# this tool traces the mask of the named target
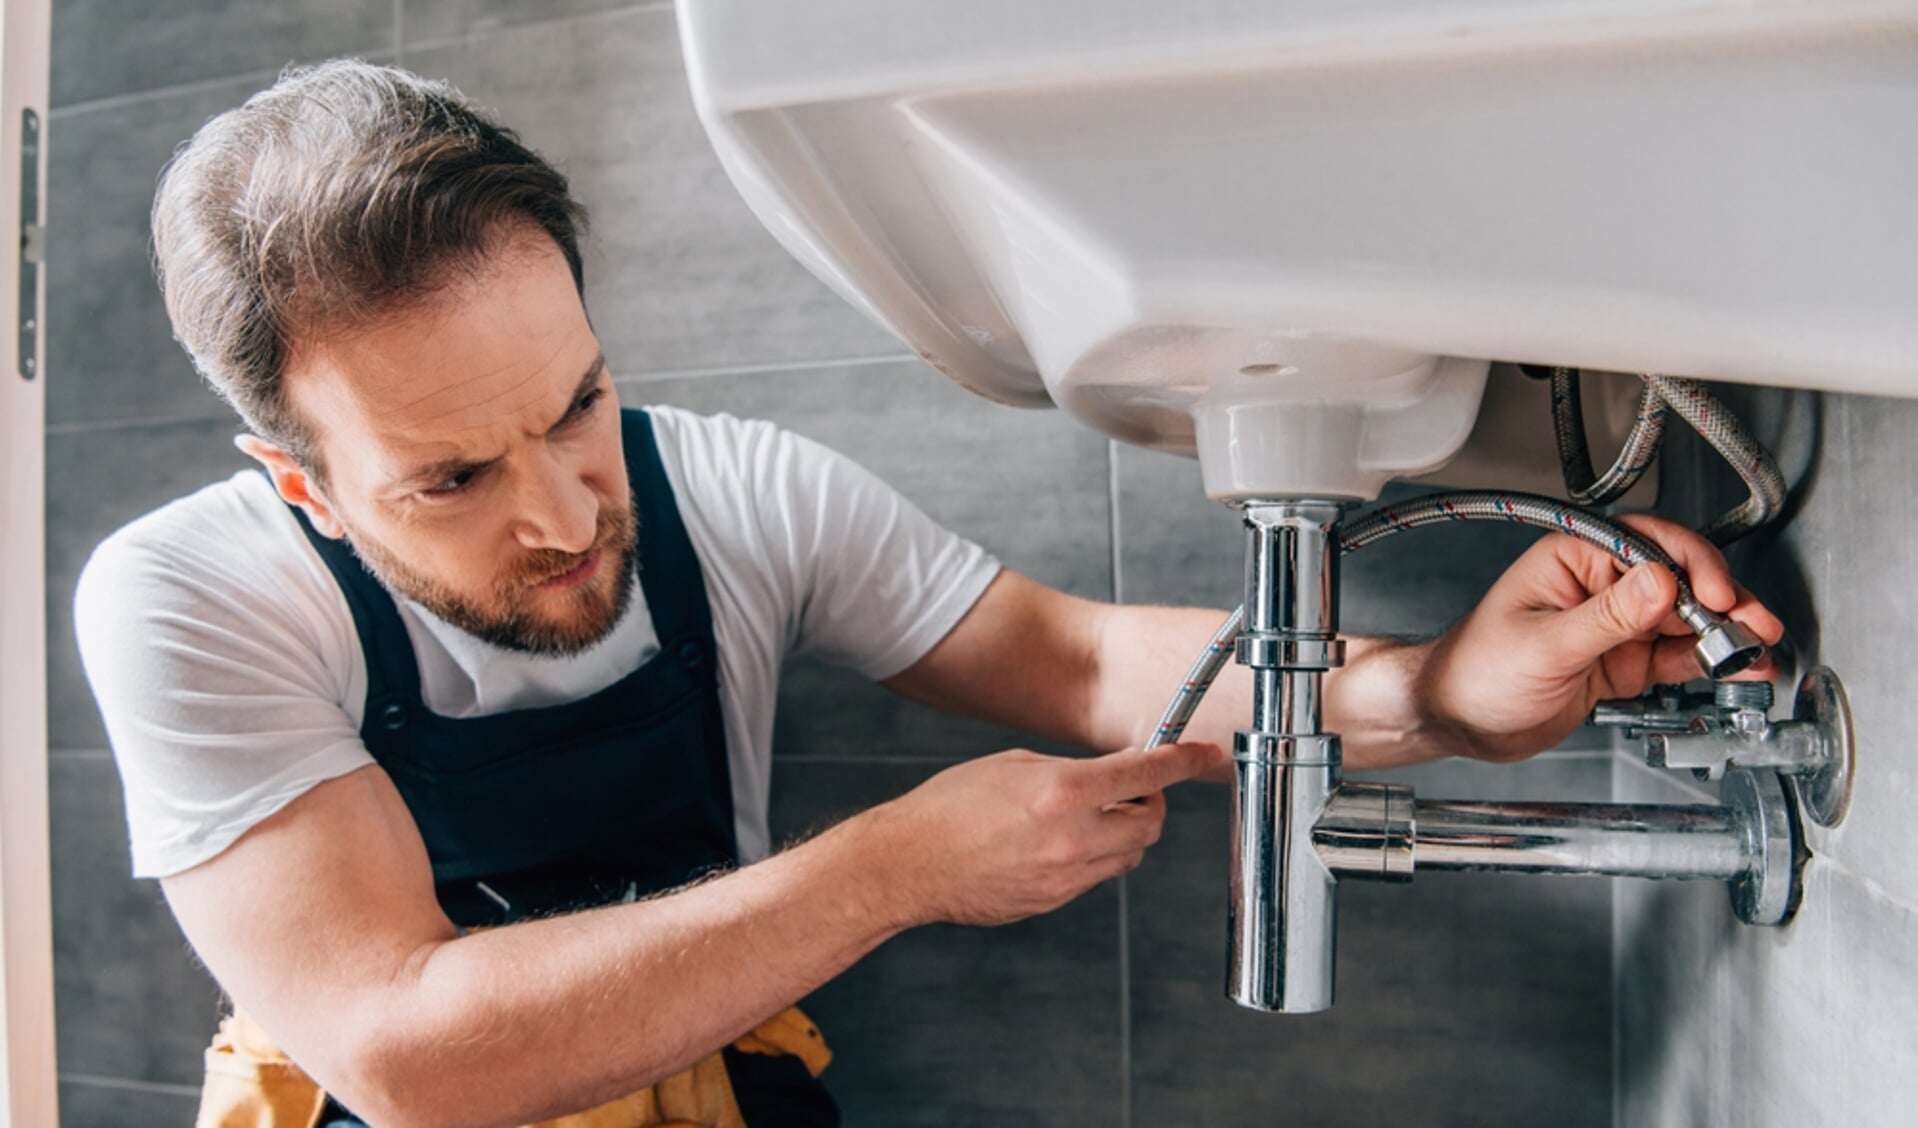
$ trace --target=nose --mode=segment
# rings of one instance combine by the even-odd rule
[[[570,553],[583,553],[591,547],[595,538],[600,500],[584,475],[548,450],[533,457],[521,478],[521,487],[516,498],[515,538],[528,550],[550,549]]]

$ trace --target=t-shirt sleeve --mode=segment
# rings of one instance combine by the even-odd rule
[[[135,876],[160,877],[185,870],[218,854],[249,829],[316,784],[372,762],[344,705],[340,671],[337,621],[344,609],[313,605],[333,595],[283,563],[255,552],[244,528],[220,539],[176,511],[163,510],[119,532],[96,549],[77,585],[75,619],[82,658],[122,777]]]
[[[720,415],[713,423],[737,429],[758,526],[768,561],[784,589],[788,651],[854,670],[875,680],[891,677],[917,662],[959,622],[999,572],[999,562],[976,544],[938,524],[893,488],[850,459],[814,441],[763,422],[742,422]]]

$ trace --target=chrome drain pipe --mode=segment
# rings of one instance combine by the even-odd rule
[[[1793,802],[1773,769],[1737,767],[1724,772],[1723,806],[1423,801],[1402,785],[1342,781],[1340,738],[1323,730],[1322,691],[1325,672],[1344,664],[1344,644],[1338,637],[1339,501],[1304,499],[1245,502],[1245,602],[1235,658],[1253,674],[1253,725],[1234,735],[1227,994],[1241,1006],[1267,1012],[1310,1013],[1331,1007],[1335,980],[1337,882],[1342,878],[1406,881],[1420,870],[1469,870],[1727,881],[1738,918],[1748,924],[1780,925],[1795,912],[1804,853]],[[1725,728],[1704,751],[1671,738],[1659,746],[1669,756],[1764,759],[1781,741],[1763,739],[1761,712],[1743,728]],[[1843,750],[1820,759],[1850,765],[1849,716],[1835,687],[1810,703],[1820,739],[1799,744]],[[1168,710],[1160,732],[1176,734],[1215,667],[1208,657]],[[1842,780],[1824,789],[1842,797],[1850,788]]]
[[[1243,506],[1246,535],[1245,626],[1236,643],[1237,660],[1253,673],[1253,728],[1235,734],[1227,992],[1239,1005],[1264,1011],[1305,1012],[1327,1009],[1332,1003],[1336,930],[1336,879],[1313,843],[1313,830],[1340,783],[1340,738],[1322,731],[1321,689],[1325,671],[1343,664],[1344,644],[1338,637],[1338,525],[1344,506],[1334,500],[1254,501]]]

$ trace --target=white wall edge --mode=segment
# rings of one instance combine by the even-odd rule
[[[6,0],[0,12],[0,226],[0,445],[0,1128],[53,1128],[57,1123],[47,758],[44,508],[45,365],[32,380],[23,379],[19,365],[20,242],[23,111],[30,108],[39,115],[39,195],[42,226],[50,209],[45,190],[50,17],[48,0]],[[39,283],[31,325],[38,355],[44,355],[44,282]]]

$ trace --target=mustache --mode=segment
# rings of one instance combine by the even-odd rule
[[[501,591],[516,593],[572,571],[595,552],[612,546],[622,556],[635,539],[635,520],[630,508],[602,507],[596,516],[593,544],[586,552],[573,553],[555,549],[534,550],[518,561],[500,580]]]

